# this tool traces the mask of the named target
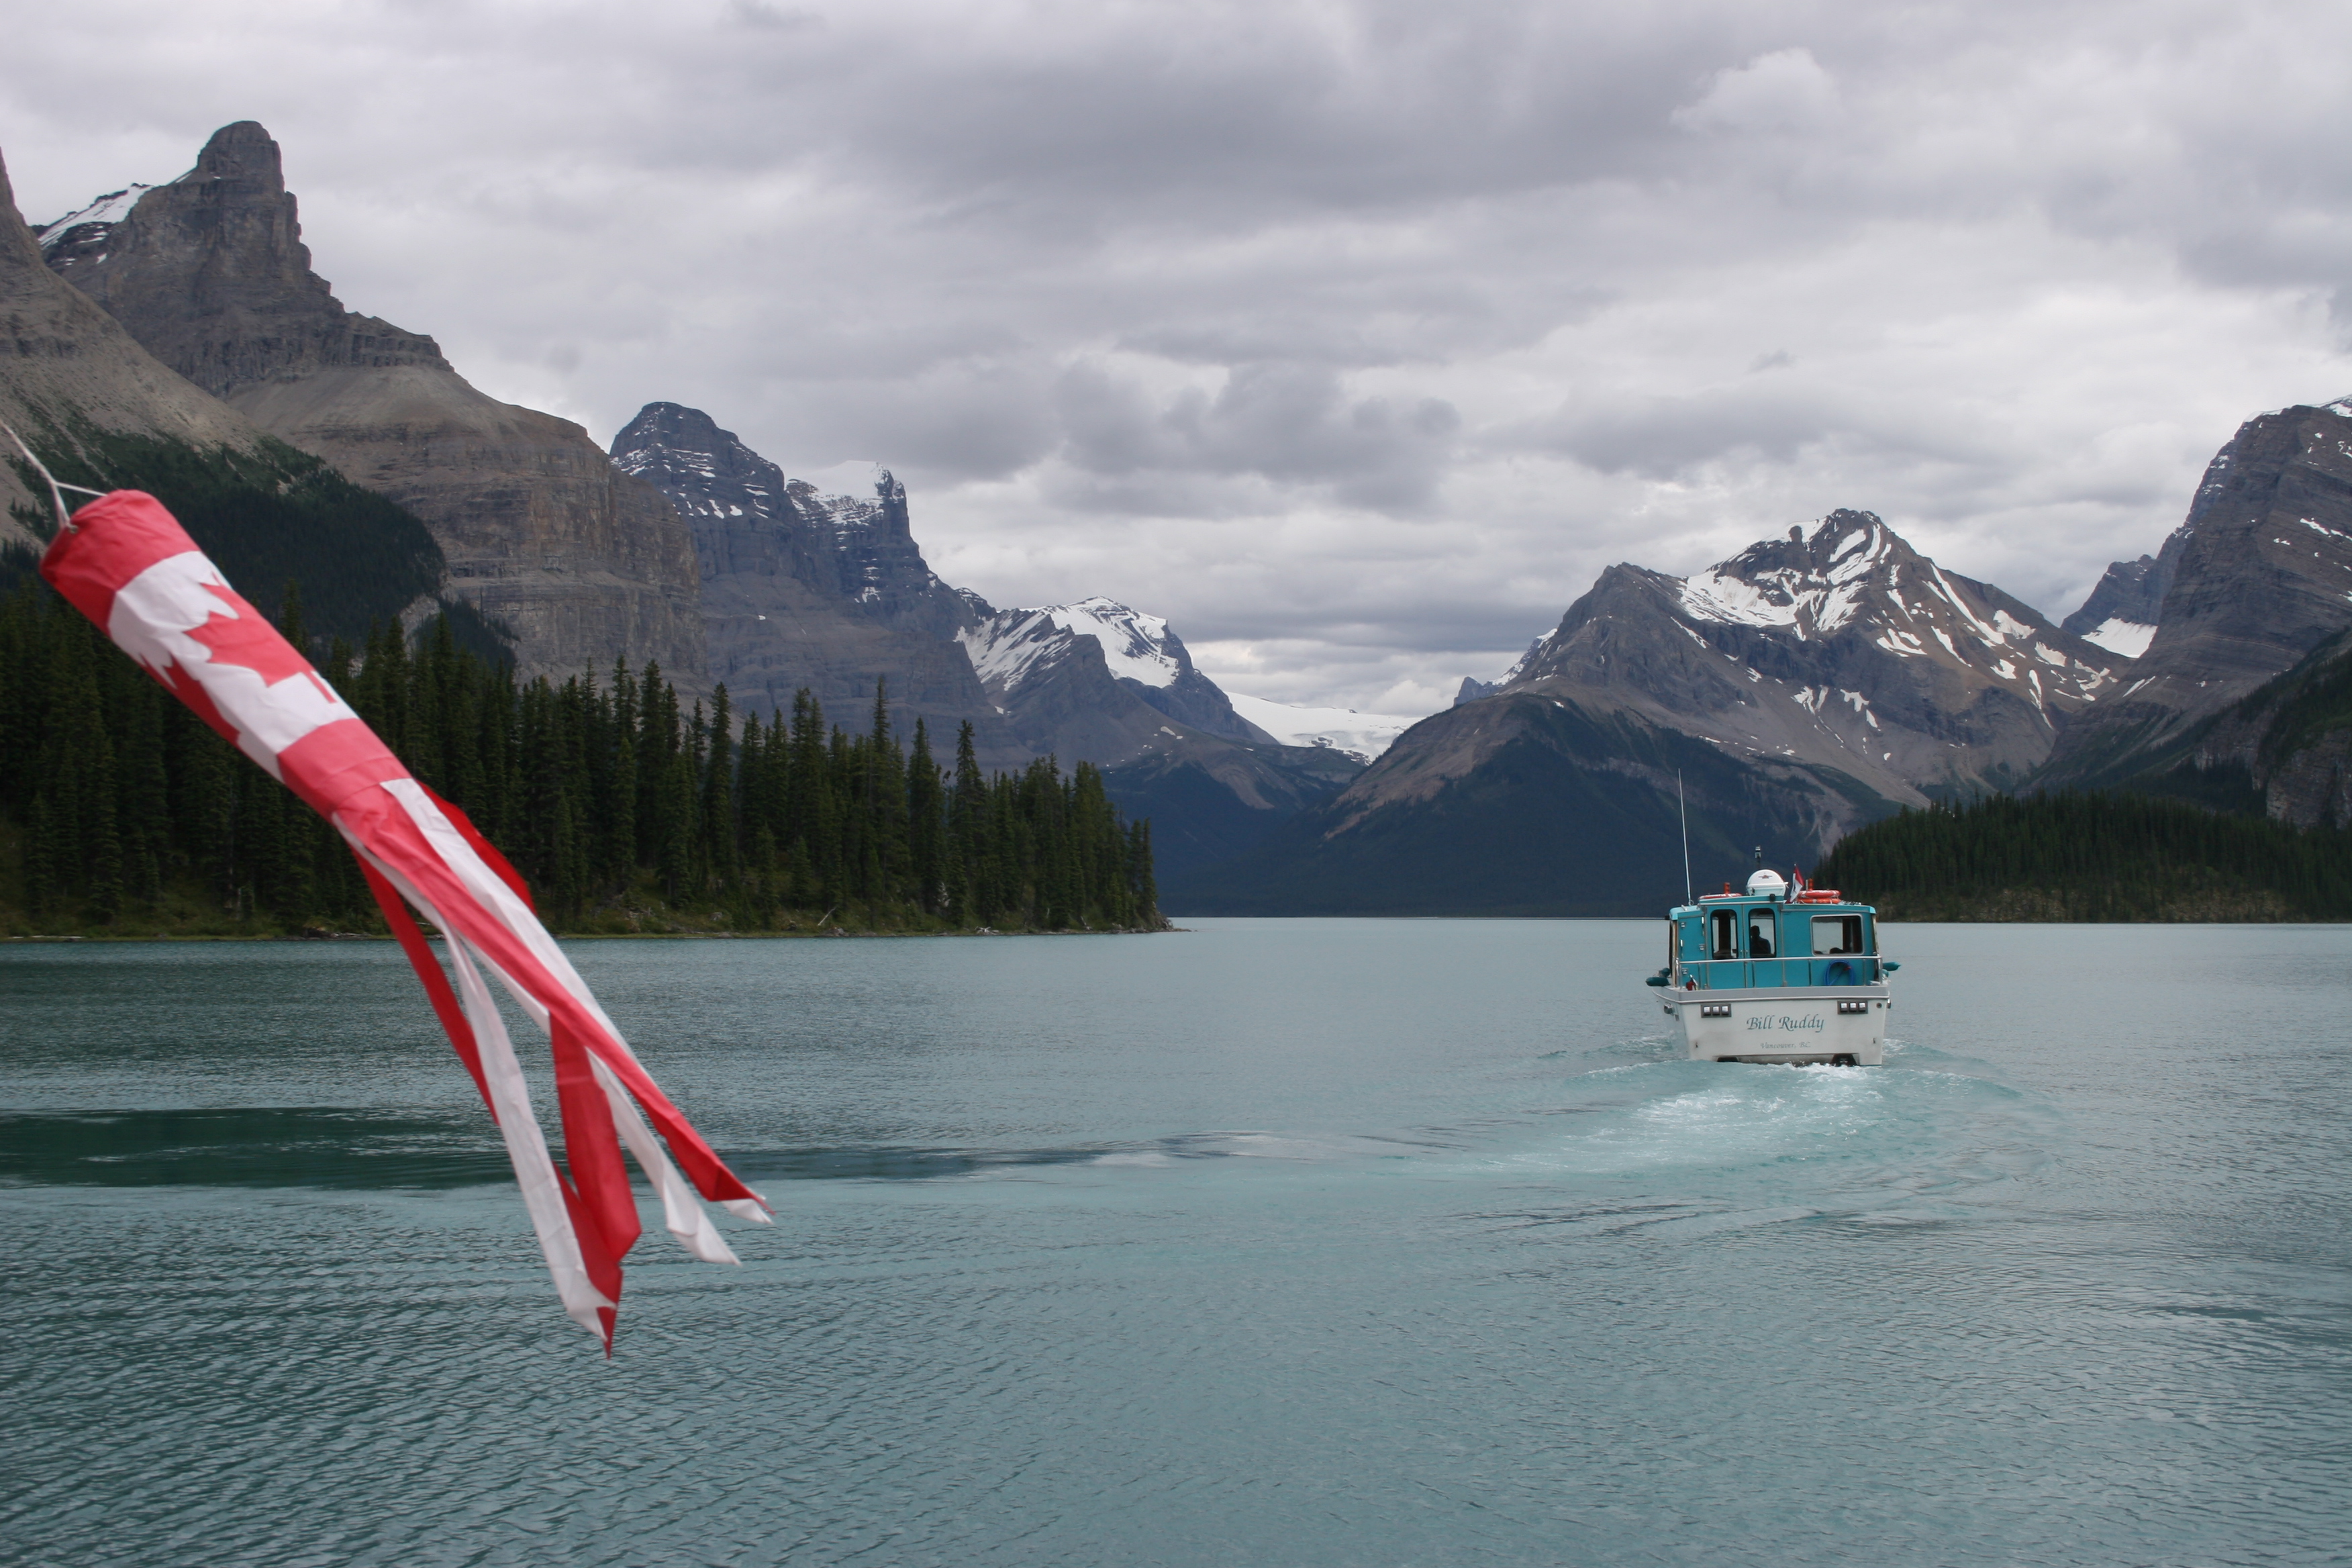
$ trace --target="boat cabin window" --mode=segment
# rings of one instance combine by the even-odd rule
[[[1812,921],[1812,952],[1817,955],[1842,955],[1859,954],[1864,952],[1863,917],[1858,914],[1815,916]]]
[[[1712,952],[1716,959],[1729,959],[1737,957],[1737,917],[1735,911],[1728,910],[1712,910],[1713,927]]]
[[[1758,909],[1749,911],[1749,955],[1754,958],[1769,958],[1777,955],[1774,942],[1775,916],[1769,909]]]

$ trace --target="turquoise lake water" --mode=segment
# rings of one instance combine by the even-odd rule
[[[1679,1062],[1640,979],[1657,963],[1658,922],[1194,921],[1164,938],[575,943],[581,967],[663,1084],[778,1211],[774,1228],[727,1225],[741,1270],[690,1263],[648,1215],[611,1362],[559,1312],[488,1119],[390,944],[0,946],[0,1562],[26,1564],[767,1564],[2344,1563],[2352,1541],[2352,929],[1888,926],[1900,973],[1885,1069],[1783,1068]]]

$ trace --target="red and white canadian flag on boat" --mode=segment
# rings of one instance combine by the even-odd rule
[[[696,1194],[764,1223],[766,1204],[730,1172],[655,1083],[533,911],[523,881],[458,810],[422,784],[268,621],[237,594],[160,502],[143,492],[109,493],[76,510],[44,554],[41,574],[62,595],[207,723],[330,821],[352,847],[382,909],[503,1135],[528,1209],[567,1314],[611,1345],[625,1256],[640,1234],[639,1218],[619,1148],[625,1142],[663,1200],[667,1228],[697,1258],[737,1262]],[[550,1037],[562,1133],[564,1165],[552,1159],[486,974],[497,978]],[[402,901],[444,932],[455,990]]]

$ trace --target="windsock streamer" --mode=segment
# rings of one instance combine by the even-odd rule
[[[161,503],[144,492],[118,490],[79,508],[46,551],[40,572],[54,587],[203,720],[333,825],[353,849],[387,921],[501,1132],[565,1312],[611,1345],[625,1258],[641,1227],[620,1149],[625,1143],[661,1199],[667,1230],[698,1259],[737,1262],[697,1195],[765,1223],[765,1201],[738,1180],[658,1088],[534,913],[521,879],[458,809],[423,785],[268,621],[236,593]],[[559,1166],[542,1137],[520,1065],[487,982],[494,977],[550,1038],[564,1152]],[[445,934],[454,987],[410,916],[412,908]]]

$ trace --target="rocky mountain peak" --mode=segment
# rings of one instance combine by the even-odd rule
[[[1686,580],[1681,592],[1685,607],[1696,619],[1784,627],[1801,639],[1834,633],[1848,625],[1875,599],[1901,601],[1899,584],[1906,573],[1924,583],[1939,574],[1874,513],[1839,510],[1821,521],[1809,538],[1801,527],[1791,527],[1787,539],[1760,541],[1735,557]]]
[[[1004,610],[964,634],[962,640],[982,679],[997,694],[1013,693],[1041,668],[1064,658],[1080,637],[1093,640],[1112,676],[1152,689],[1171,688],[1193,668],[1188,652],[1163,618],[1146,615],[1100,595],[1073,604]]]
[[[1105,595],[1095,595],[1069,604],[1003,610],[961,634],[962,644],[992,701],[1019,717],[1018,710],[1041,700],[1031,694],[1077,679],[1072,671],[1098,669],[1154,712],[1213,735],[1252,742],[1272,742],[1275,738],[1238,715],[1226,694],[1194,667],[1188,651],[1164,618],[1138,611]]]
[[[315,271],[301,234],[297,200],[286,188],[279,146],[258,122],[239,121],[213,133],[189,172],[161,186],[127,186],[43,227],[43,251],[49,266],[99,301],[152,353],[215,395],[229,397],[241,388],[331,367],[422,364],[449,369],[433,339],[347,310]]]
[[[559,676],[653,658],[690,690],[700,684],[704,662],[690,531],[660,494],[614,471],[603,450],[576,424],[488,397],[456,374],[432,339],[346,310],[312,265],[277,144],[260,124],[241,121],[211,136],[186,175],[142,192],[131,185],[49,229],[48,271],[97,305],[148,353],[273,436],[326,460],[353,482],[409,510],[430,529],[448,567],[447,591],[511,631],[521,671]]]
[[[1945,570],[1909,545],[1873,513],[1841,510],[1823,519],[1809,535],[1795,528],[1787,541],[1767,541],[1681,583],[1680,608],[1693,622],[1774,629],[1801,643],[1851,634],[1899,659],[1926,659],[2005,685],[2037,708],[2090,698],[2110,680],[2114,660],[2052,626],[2041,614],[1994,587]]]
[[[2194,724],[2244,698],[2352,625],[2352,399],[2272,411],[2246,421],[2210,463],[2182,525],[2168,541],[2150,576],[2166,576],[2152,636],[2128,671],[2129,683],[2088,721],[2070,725],[2049,765],[2048,783],[2083,784],[2122,777]]]
[[[1994,587],[1939,568],[1871,512],[1842,510],[1684,579],[1624,563],[1608,569],[1501,694],[1526,689],[1631,708],[1651,721],[1755,754],[1838,767],[1891,799],[1907,799],[1922,789],[2002,784],[2021,778],[2048,754],[2061,721],[2113,688],[2116,659]]]
[[[796,479],[787,484],[787,493],[807,515],[827,518],[840,547],[850,550],[862,547],[915,549],[906,488],[888,468],[876,464],[866,494],[827,493],[810,481]]]
[[[940,582],[913,539],[906,488],[885,469],[871,469],[862,495],[839,495],[786,472],[701,410],[667,401],[646,404],[611,442],[611,463],[661,492],[691,529],[700,574],[700,603],[712,669],[745,711],[787,710],[803,687],[835,716],[859,714],[870,708],[877,680],[887,681],[890,703],[903,727],[923,719],[942,744],[969,718],[984,766],[1017,766],[1030,755],[983,692],[955,637],[992,613],[985,603]]]
[[[619,470],[656,483],[685,516],[750,517],[774,522],[789,506],[788,483],[780,470],[700,410],[668,402],[647,403],[613,441],[609,454]]]
[[[285,194],[281,150],[260,122],[243,120],[216,129],[200,152],[194,167],[179,183],[235,182],[246,194],[266,195]]]
[[[827,598],[854,604],[865,617],[947,641],[976,619],[966,601],[932,573],[914,539],[906,487],[885,467],[873,468],[867,494],[835,495],[804,479],[792,478],[702,411],[670,402],[648,403],[614,438],[610,450],[615,468],[654,484],[693,525],[704,580],[738,575],[790,576]]]

